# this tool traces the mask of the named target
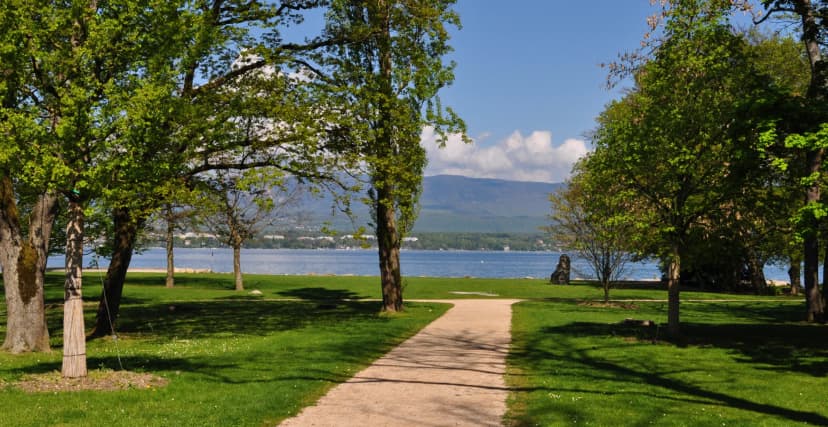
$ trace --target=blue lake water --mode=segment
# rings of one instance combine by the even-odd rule
[[[508,278],[547,278],[554,270],[560,254],[553,252],[447,251],[403,250],[401,254],[402,273],[406,276]],[[288,275],[305,275],[309,274],[374,276],[378,275],[378,258],[376,250],[304,250],[282,249],[243,249],[241,254],[242,272],[247,273]],[[175,264],[177,268],[208,269],[215,272],[232,272],[232,250],[227,248],[175,248]],[[131,267],[163,269],[166,265],[166,257],[164,248],[151,248],[133,256]],[[659,278],[660,274],[656,262],[640,262],[628,265],[623,278],[630,280],[646,280]],[[573,277],[588,277],[590,271],[583,260],[572,258]],[[787,274],[783,268],[768,266],[765,271],[768,279],[787,280]],[[49,260],[49,267],[62,267],[63,257],[54,257]],[[91,265],[96,261],[87,255],[84,265]],[[107,264],[107,260],[101,258],[97,263],[104,268]]]

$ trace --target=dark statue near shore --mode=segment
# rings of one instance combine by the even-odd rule
[[[555,270],[552,274],[550,278],[550,283],[555,284],[563,284],[568,285],[570,281],[570,259],[567,254],[562,254],[559,259],[558,263]]]

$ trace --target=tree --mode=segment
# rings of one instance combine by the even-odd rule
[[[156,76],[173,87],[160,93],[170,94],[169,104],[147,109],[160,115],[139,121],[145,131],[134,136],[161,143],[159,148],[138,157],[149,170],[132,169],[132,173],[123,176],[122,185],[142,188],[134,191],[146,205],[121,198],[116,205],[129,210],[134,223],[144,222],[150,214],[164,205],[177,202],[175,187],[193,188],[194,177],[211,170],[247,169],[263,166],[272,166],[308,180],[317,181],[329,179],[339,160],[326,149],[325,119],[316,110],[319,103],[308,90],[308,86],[297,69],[301,54],[337,41],[317,38],[306,43],[285,42],[280,34],[284,28],[302,21],[304,12],[324,6],[325,0],[263,2],[259,1],[242,2],[225,0],[209,0],[198,2],[185,2],[178,8],[174,2],[164,2],[175,12],[164,17],[167,25],[153,32],[166,43],[151,64],[159,69],[147,74]],[[128,263],[111,263],[105,283],[111,286],[110,296],[120,295]],[[116,318],[104,319],[102,313],[117,313],[118,298],[109,297],[109,309],[99,308],[98,324],[114,324]],[[134,240],[124,236],[112,239],[125,245],[114,248],[113,257],[133,250]]]
[[[610,182],[600,180],[599,171],[585,166],[591,160],[587,157],[575,166],[573,175],[564,187],[551,195],[552,213],[550,217],[552,224],[548,229],[553,239],[565,248],[577,252],[580,258],[587,261],[594,276],[602,286],[604,293],[604,302],[608,303],[611,289],[624,273],[626,264],[633,258],[632,248],[629,244],[632,233],[632,226],[627,215],[632,207],[619,197],[618,189]]]
[[[0,263],[3,269],[3,281],[7,315],[6,334],[2,349],[15,353],[50,350],[43,297],[44,278],[50,237],[58,206],[58,195],[40,173],[36,161],[42,161],[38,149],[47,137],[37,106],[29,90],[31,81],[28,72],[29,58],[26,54],[27,33],[17,24],[26,18],[27,10],[13,0],[0,4],[0,24],[5,29],[0,36],[0,133]],[[49,165],[51,161],[44,161],[43,165]]]
[[[329,84],[337,111],[347,115],[339,118],[339,129],[345,130],[351,144],[351,150],[364,161],[370,181],[369,200],[374,216],[374,226],[377,237],[384,311],[395,312],[401,310],[403,301],[399,252],[402,238],[411,228],[416,220],[418,199],[421,192],[423,171],[426,162],[425,151],[420,144],[420,135],[426,125],[432,127],[443,137],[449,132],[464,132],[464,124],[451,109],[443,109],[438,96],[438,91],[453,81],[453,64],[443,64],[443,58],[450,50],[447,25],[459,25],[459,18],[451,8],[454,0],[333,0],[331,4],[325,33],[332,38],[353,41],[331,47],[325,57],[320,59],[321,67],[316,69],[318,78]]]
[[[297,184],[289,188],[282,173],[277,170],[270,169],[254,169],[236,173],[219,172],[206,181],[202,199],[197,205],[200,212],[197,216],[198,224],[215,235],[219,240],[233,248],[234,284],[237,291],[244,290],[241,268],[240,253],[242,245],[248,240],[256,236],[265,228],[272,225],[279,220],[278,211],[282,208],[296,203],[302,192],[301,186]]]
[[[129,165],[130,157],[123,155],[130,147],[115,136],[124,116],[125,95],[143,91],[145,80],[139,79],[141,61],[155,48],[148,43],[134,43],[151,32],[145,14],[148,9],[131,4],[106,4],[90,1],[56,5],[46,2],[13,2],[4,3],[4,18],[13,17],[7,21],[10,38],[22,35],[14,46],[15,70],[12,78],[15,100],[6,104],[9,124],[25,131],[6,139],[15,155],[7,164],[8,176],[16,181],[15,191],[34,188],[37,194],[63,195],[68,203],[68,213],[64,318],[64,376],[85,376],[85,339],[83,330],[81,269],[84,213],[85,204],[107,187],[109,171]],[[47,239],[52,226],[37,217],[30,235]],[[4,215],[8,218],[14,217],[13,206],[6,203]],[[10,240],[3,243],[19,247],[20,241]],[[38,261],[34,277],[41,274]]]
[[[784,139],[787,147],[803,151],[804,156],[803,169],[804,205],[797,218],[797,227],[803,241],[804,277],[807,320],[825,321],[825,303],[823,296],[825,289],[820,294],[818,277],[819,263],[819,240],[818,231],[821,223],[826,215],[826,208],[821,199],[821,182],[823,178],[823,165],[828,138],[828,107],[828,68],[821,47],[824,43],[828,22],[825,17],[828,12],[828,2],[821,0],[762,0],[767,12],[759,23],[778,13],[791,13],[799,19],[801,35],[810,67],[810,78],[805,97],[801,101],[798,109],[800,113],[777,123],[780,138]]]
[[[601,170],[613,171],[617,183],[634,195],[644,210],[653,213],[651,228],[656,238],[649,252],[662,258],[668,266],[668,329],[673,334],[680,333],[679,318],[680,272],[688,254],[689,244],[693,234],[704,229],[708,219],[720,214],[734,198],[742,183],[734,169],[744,154],[750,152],[757,139],[757,119],[753,113],[764,104],[760,101],[746,106],[739,101],[746,98],[752,101],[766,99],[767,79],[751,63],[743,38],[734,34],[726,21],[730,2],[693,0],[677,3],[667,10],[663,38],[649,59],[634,72],[636,87],[621,100],[611,103],[601,115],[594,139],[598,151],[605,151],[593,165]]]

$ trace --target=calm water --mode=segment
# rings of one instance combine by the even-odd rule
[[[401,255],[402,273],[407,276],[507,278],[548,278],[555,267],[560,254],[551,252],[425,251],[403,251]],[[373,276],[378,275],[378,258],[375,250],[302,250],[280,249],[244,249],[241,256],[242,272],[249,273],[290,275],[319,274]],[[177,248],[175,252],[175,263],[178,268],[208,269],[216,272],[232,272],[232,250],[223,248]],[[131,264],[132,268],[166,268],[165,250],[161,248],[152,248],[134,256]],[[624,278],[634,280],[646,280],[661,277],[655,262],[644,262],[629,265]],[[590,273],[583,260],[572,259],[573,277],[582,277]],[[765,270],[768,279],[787,280],[787,275],[782,268],[770,267]],[[63,265],[62,257],[50,258],[49,267],[59,267]],[[99,263],[102,268],[107,265],[107,260],[100,258]],[[95,261],[87,256],[84,265],[89,265]]]

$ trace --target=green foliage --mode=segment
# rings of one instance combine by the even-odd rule
[[[279,211],[296,202],[303,191],[303,187],[297,184],[288,189],[283,172],[275,168],[256,168],[235,173],[219,171],[208,178],[203,179],[200,188],[199,199],[193,202],[195,212],[193,224],[198,228],[203,228],[215,235],[223,243],[233,247],[240,247],[245,242],[258,235],[261,231],[278,223],[279,219]]]
[[[566,250],[573,250],[590,265],[591,272],[584,272],[600,282],[605,292],[605,300],[609,298],[609,292],[613,285],[625,272],[625,264],[632,260],[636,246],[630,237],[634,236],[635,222],[631,213],[635,211],[635,206],[623,195],[624,188],[616,185],[612,174],[603,174],[601,170],[588,166],[600,153],[584,159],[574,168],[574,174],[565,187],[549,197],[552,205],[551,226],[547,229],[552,238]]]
[[[327,55],[318,58],[335,84],[328,87],[339,108],[349,114],[338,118],[340,127],[347,128],[351,152],[356,154],[365,162],[374,192],[369,203],[383,205],[394,211],[400,224],[399,233],[403,235],[412,228],[417,215],[422,183],[422,173],[426,163],[425,150],[420,144],[420,136],[425,126],[431,127],[443,140],[452,132],[464,133],[465,125],[451,109],[443,107],[437,93],[453,81],[453,64],[443,64],[443,57],[450,52],[448,26],[459,26],[459,17],[451,8],[453,1],[418,0],[414,1],[342,1],[332,1],[328,15],[326,33],[333,38],[356,40],[352,43],[332,46]]]
[[[638,219],[638,223],[657,233],[660,244],[648,250],[651,254],[665,256],[671,244],[685,244],[693,227],[707,227],[713,217],[733,214],[726,206],[736,200],[748,180],[763,171],[755,154],[760,137],[769,145],[770,133],[761,134],[755,131],[757,105],[767,103],[774,93],[767,90],[770,77],[753,58],[750,48],[742,37],[734,34],[727,22],[728,5],[713,2],[693,1],[675,4],[664,27],[665,36],[649,61],[636,72],[636,87],[621,100],[611,103],[600,117],[594,139],[598,159],[589,167],[612,174],[618,185],[635,198],[639,213],[650,213],[655,216]]]

